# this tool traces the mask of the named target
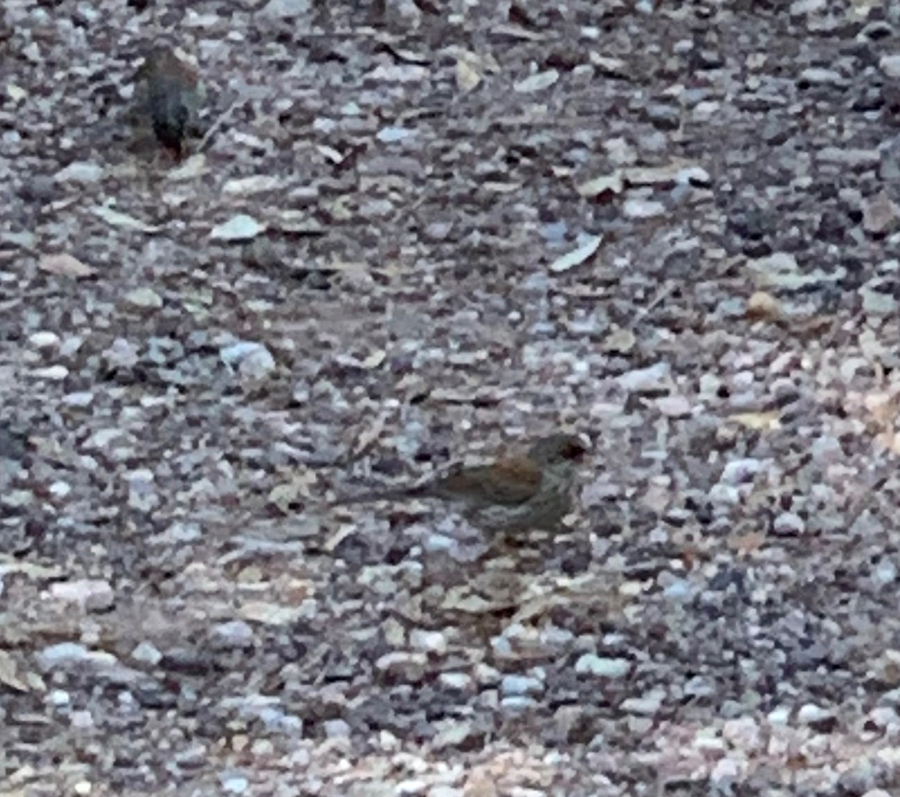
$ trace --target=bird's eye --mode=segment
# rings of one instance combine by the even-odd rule
[[[572,441],[567,444],[563,453],[566,458],[571,459],[576,459],[585,454],[587,450],[583,444],[579,441]]]

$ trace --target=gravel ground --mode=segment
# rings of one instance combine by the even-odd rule
[[[900,274],[900,26],[892,4],[833,0],[685,2],[311,2],[304,0],[174,3],[6,0],[0,20],[0,219],[0,794],[10,795],[299,795],[468,797],[564,795],[886,795],[900,793],[900,620],[896,600],[900,555],[895,530]],[[560,428],[589,435],[593,446],[566,534],[525,536],[517,548],[497,552],[460,518],[429,504],[340,506],[340,499],[377,485],[411,483],[452,460],[481,457]],[[195,57],[206,86],[207,142],[182,163],[139,144],[127,120],[140,51],[150,40],[173,42]]]

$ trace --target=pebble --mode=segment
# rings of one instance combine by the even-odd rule
[[[262,344],[250,341],[240,341],[224,347],[220,351],[220,357],[223,363],[230,367],[237,366],[241,376],[249,378],[262,378],[274,369],[275,361],[269,349]]]
[[[900,78],[900,54],[884,54],[879,61],[879,66],[883,73],[888,77],[894,79]]]
[[[270,0],[264,5],[259,12],[260,16],[270,17],[278,19],[290,19],[296,17],[300,17],[307,14],[311,11],[311,6],[312,0]]]
[[[514,675],[507,675],[502,678],[501,683],[501,691],[504,696],[519,696],[531,694],[539,694],[543,692],[545,687],[544,680],[533,676]]]
[[[627,372],[619,376],[617,381],[622,388],[630,392],[649,392],[668,388],[670,366],[666,363],[659,363],[652,366]]]
[[[404,797],[408,795],[411,797],[425,793],[428,785],[424,780],[418,779],[407,779],[397,783],[393,788],[392,793],[398,797]]]
[[[49,591],[51,596],[55,599],[80,604],[88,611],[101,611],[106,610],[113,606],[115,601],[115,595],[111,586],[107,581],[83,579],[64,582],[58,582],[51,585]]]
[[[440,674],[438,681],[444,686],[448,688],[460,691],[466,691],[472,688],[473,684],[473,679],[467,673],[457,672],[444,672]]]
[[[813,85],[828,85],[826,84],[839,85],[846,82],[842,75],[834,70],[818,67],[811,67],[803,70],[800,74],[800,80]]]
[[[97,182],[103,176],[103,168],[97,164],[86,162],[79,162],[75,161],[53,175],[56,182],[68,182],[88,184]]]
[[[211,631],[211,641],[214,648],[219,650],[236,649],[241,649],[252,646],[254,641],[254,633],[252,627],[246,622],[239,620],[235,620],[217,624]]]
[[[421,629],[414,629],[410,634],[410,645],[419,650],[439,654],[445,653],[447,649],[447,639],[443,633],[436,631],[429,631]]]
[[[246,777],[239,775],[229,775],[220,777],[221,785],[226,792],[237,794],[243,794],[249,787],[249,781]]]
[[[154,545],[167,545],[175,543],[186,543],[195,541],[201,538],[202,534],[201,528],[198,523],[187,521],[176,521],[160,533],[147,538],[148,543]]]
[[[676,418],[683,418],[690,417],[692,413],[692,404],[688,399],[682,396],[668,396],[657,399],[656,404],[661,414],[667,417]]]
[[[471,722],[463,720],[441,720],[438,725],[438,730],[432,741],[432,749],[440,750],[459,747],[467,743],[476,733],[474,726]]]
[[[733,460],[726,464],[718,483],[732,485],[738,485],[752,481],[754,477],[758,474],[762,466],[762,461],[758,459],[748,458]]]
[[[816,705],[808,703],[803,705],[799,710],[797,716],[798,722],[808,725],[830,719],[834,716],[832,712]]]
[[[118,338],[113,341],[110,347],[103,351],[102,356],[111,367],[128,368],[132,367],[138,363],[139,359],[139,354],[137,348],[127,340],[122,338]]]
[[[425,654],[420,652],[411,653],[396,651],[381,656],[375,663],[376,669],[411,683],[417,682],[423,679],[428,659]]]
[[[440,784],[432,787],[428,792],[426,797],[464,797],[465,793],[463,789]]]
[[[803,534],[805,530],[805,522],[800,516],[792,512],[783,512],[776,517],[773,523],[773,533],[784,536],[794,536]]]
[[[52,332],[46,331],[41,331],[31,335],[28,340],[33,347],[39,349],[46,349],[55,348],[60,344],[60,340],[59,336]]]
[[[580,675],[588,675],[613,679],[623,678],[631,672],[632,664],[630,660],[618,658],[605,658],[589,653],[579,657],[575,664],[575,672]]]
[[[349,738],[351,731],[350,725],[345,721],[338,718],[333,720],[326,720],[323,724],[326,737],[330,739],[339,738]]]
[[[623,204],[623,213],[625,217],[632,219],[648,219],[664,215],[667,209],[664,203],[652,200],[630,199]]]
[[[537,702],[534,698],[522,695],[513,695],[511,696],[503,697],[500,702],[501,708],[508,711],[515,712],[525,711],[536,706]]]
[[[252,217],[245,214],[238,214],[227,221],[213,228],[210,234],[210,239],[214,241],[234,242],[251,240],[264,231],[265,227]]]
[[[889,558],[880,558],[872,571],[872,575],[874,580],[883,586],[893,583],[897,578],[897,567]]]
[[[749,753],[760,749],[762,742],[759,726],[756,720],[750,716],[727,720],[722,726],[722,737],[736,748]]]
[[[873,708],[867,715],[867,721],[873,724],[880,729],[896,730],[900,725],[900,718],[894,708],[884,706]]]
[[[91,712],[86,710],[80,710],[74,711],[69,715],[69,720],[73,728],[83,730],[93,728],[95,724]]]
[[[45,379],[51,381],[61,381],[67,378],[69,374],[69,369],[62,365],[54,365],[49,367],[36,369],[30,372],[33,377],[40,379]]]
[[[162,660],[162,654],[154,645],[147,641],[142,641],[132,650],[131,655],[133,659],[155,666]]]
[[[151,288],[147,287],[141,287],[128,292],[124,297],[124,301],[134,307],[141,309],[155,310],[160,309],[163,305],[163,300],[161,296]]]
[[[95,397],[93,392],[81,391],[66,394],[63,398],[63,403],[68,406],[85,408],[90,406],[93,402]]]
[[[708,495],[710,501],[715,504],[720,505],[737,505],[741,501],[740,493],[737,487],[730,485],[719,483],[710,488]]]
[[[84,449],[107,449],[112,442],[123,436],[123,431],[115,428],[99,429],[91,435],[83,444]]]
[[[628,698],[623,701],[620,707],[625,712],[647,716],[653,716],[658,712],[662,704],[665,694],[662,689],[655,689],[641,697]]]

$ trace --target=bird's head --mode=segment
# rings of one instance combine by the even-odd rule
[[[541,465],[557,466],[564,465],[576,466],[581,463],[589,449],[585,442],[578,435],[563,433],[558,433],[538,439],[532,446],[529,452],[530,458]]]

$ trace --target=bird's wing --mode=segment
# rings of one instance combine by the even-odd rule
[[[490,465],[455,469],[432,484],[430,493],[446,498],[463,498],[476,503],[514,505],[530,500],[538,491],[542,478],[540,468],[529,458],[509,458],[500,460]]]

